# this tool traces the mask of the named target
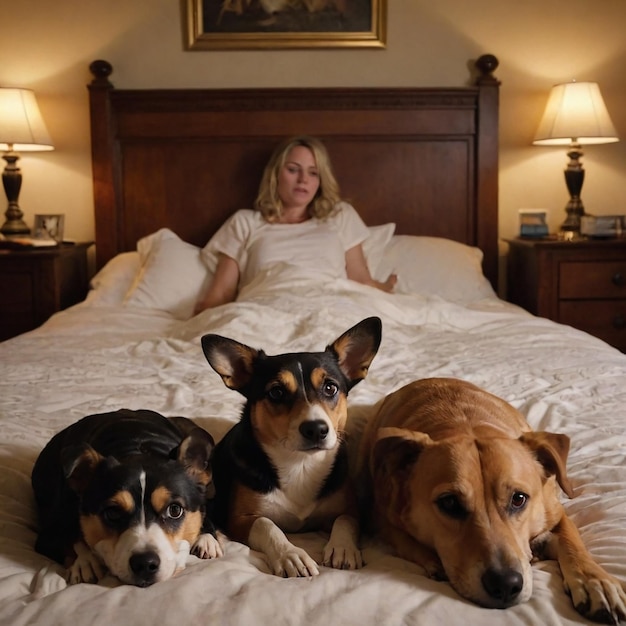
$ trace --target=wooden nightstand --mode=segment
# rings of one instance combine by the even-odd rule
[[[605,240],[584,240],[572,242],[515,239],[507,241],[510,247],[507,263],[507,299],[523,307],[532,313],[581,329],[604,340],[626,353],[626,238]]]
[[[88,289],[87,249],[91,246],[91,242],[73,244],[63,244],[57,247],[19,250],[0,249],[0,342],[39,326],[54,313],[84,299]]]

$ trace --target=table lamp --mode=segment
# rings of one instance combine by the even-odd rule
[[[586,215],[580,195],[584,179],[584,170],[579,158],[583,155],[582,145],[609,143],[619,141],[597,83],[593,82],[573,82],[555,85],[551,90],[548,102],[533,142],[534,145],[556,146],[565,145],[569,146],[567,154],[570,160],[565,171],[565,181],[571,198],[566,206],[567,217],[560,228],[566,239],[576,238],[580,235],[581,216]]]
[[[0,229],[1,234],[9,236],[13,235],[28,234],[30,230],[23,220],[23,214],[18,203],[18,199],[22,181],[21,169],[16,164],[19,157],[18,152],[54,150],[54,148],[39,109],[33,92],[29,89],[7,88],[0,88],[0,150],[4,151],[2,157],[7,163],[2,175],[3,185],[8,201],[8,207],[5,213],[6,220]]]

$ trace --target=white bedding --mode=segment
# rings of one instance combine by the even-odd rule
[[[447,584],[426,579],[417,566],[391,555],[382,542],[364,538],[365,568],[355,572],[324,569],[313,579],[281,579],[270,575],[260,556],[239,543],[226,542],[224,558],[207,562],[189,556],[187,568],[175,578],[145,589],[121,585],[109,577],[99,584],[66,585],[61,567],[34,552],[36,517],[30,483],[31,466],[42,447],[57,430],[86,415],[124,407],[192,417],[218,439],[238,417],[242,397],[226,388],[201,354],[200,337],[207,332],[223,334],[272,353],[320,349],[362,318],[377,314],[383,319],[383,340],[368,377],[350,393],[351,424],[356,436],[371,403],[413,379],[431,376],[453,376],[467,379],[511,402],[527,416],[533,428],[563,432],[572,437],[568,470],[577,497],[564,503],[594,557],[611,573],[626,582],[626,356],[588,335],[530,315],[491,296],[464,305],[433,296],[383,293],[343,279],[332,284],[283,270],[261,277],[236,302],[183,321],[161,311],[117,304],[95,297],[54,317],[40,329],[0,344],[0,499],[0,624],[19,626],[26,624],[221,624],[394,625],[584,624],[564,592],[556,563],[546,562],[534,565],[534,594],[528,603],[503,611],[482,609],[460,598]],[[312,532],[292,538],[319,558],[325,537]]]

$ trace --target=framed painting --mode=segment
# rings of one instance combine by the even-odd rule
[[[184,0],[186,7],[186,45],[189,50],[310,48],[364,47],[385,48],[386,42],[387,0]]]

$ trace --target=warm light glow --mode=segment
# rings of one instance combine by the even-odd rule
[[[6,151],[11,149],[15,152],[53,150],[52,142],[40,112],[33,92],[28,89],[6,88],[0,88],[0,150]]]
[[[611,120],[601,94],[598,84],[593,82],[571,82],[556,85],[552,88],[548,102],[533,143],[537,145],[567,145],[571,143],[586,144],[601,144],[619,141],[615,128]]]

